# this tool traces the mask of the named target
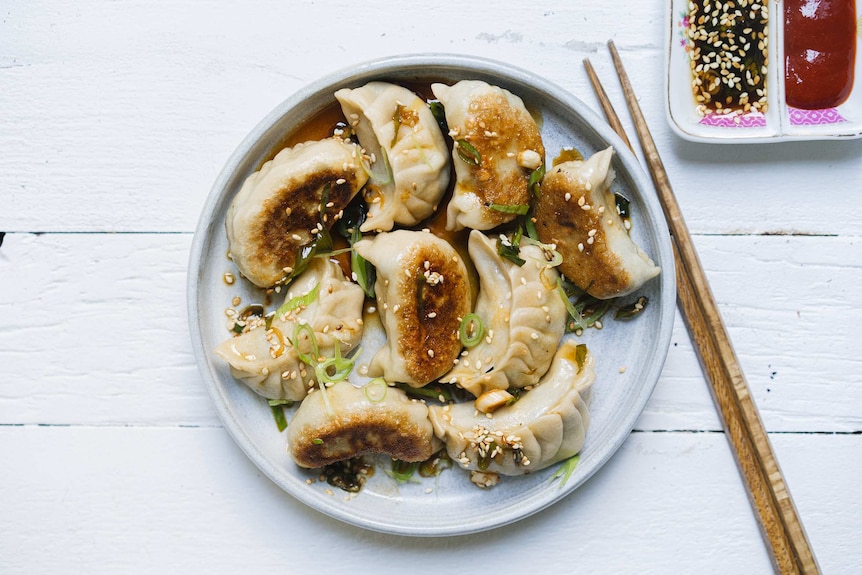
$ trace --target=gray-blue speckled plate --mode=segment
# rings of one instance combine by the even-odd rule
[[[510,523],[547,507],[578,488],[610,458],[628,436],[659,378],[671,337],[675,305],[675,289],[673,259],[667,227],[654,190],[637,161],[601,118],[575,97],[535,74],[494,61],[457,55],[429,54],[400,56],[355,66],[316,82],[288,98],[270,114],[243,140],[218,177],[203,210],[192,247],[188,280],[188,298],[191,334],[201,374],[224,424],[243,451],[272,480],[295,498],[326,514],[352,524],[379,531],[414,536],[439,536],[477,532]],[[651,300],[642,316],[631,322],[606,321],[603,330],[590,330],[581,338],[596,356],[597,378],[590,395],[591,422],[579,465],[563,488],[552,476],[556,466],[522,477],[505,477],[492,489],[482,490],[472,485],[466,472],[453,467],[436,478],[400,484],[379,469],[356,497],[329,494],[326,483],[306,483],[317,474],[297,467],[287,454],[285,435],[278,432],[266,402],[232,377],[227,365],[212,354],[213,348],[227,337],[224,310],[238,294],[246,303],[260,299],[259,292],[240,282],[228,287],[222,277],[234,267],[225,257],[228,249],[223,220],[229,203],[244,181],[288,135],[333,104],[336,89],[359,86],[374,79],[408,83],[431,78],[449,83],[464,79],[481,79],[519,94],[533,114],[538,114],[548,158],[553,159],[564,146],[573,146],[587,156],[612,144],[617,152],[613,165],[617,175],[614,189],[632,199],[633,237],[664,271],[640,291]]]

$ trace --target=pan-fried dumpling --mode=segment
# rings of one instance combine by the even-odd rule
[[[500,256],[493,241],[480,232],[475,230],[470,233],[468,249],[480,277],[480,287],[475,312],[484,327],[485,337],[460,357],[458,363],[442,380],[451,383],[456,383],[477,397],[492,389],[519,388],[536,384],[549,367],[565,330],[566,307],[556,288],[559,275],[546,256],[546,249],[537,245],[521,245],[519,255],[526,262],[521,266]]]
[[[228,208],[226,218],[226,230],[231,257],[241,273],[257,286],[269,287],[283,281],[292,272],[300,249],[312,243],[320,231],[331,226],[338,218],[341,211],[369,178],[362,164],[361,150],[357,145],[332,138],[285,148],[254,173],[248,177]]]
[[[308,468],[318,468],[339,461],[371,453],[384,453],[398,460],[410,462],[424,461],[440,448],[440,442],[434,435],[428,416],[428,409],[424,403],[409,399],[402,390],[387,385],[380,379],[369,382],[364,388],[358,388],[348,381],[342,381],[324,389],[314,391],[299,406],[288,428],[288,444],[290,453],[297,465]]]
[[[312,350],[312,343],[307,329],[296,329],[300,323],[307,324],[313,333],[321,356],[334,357],[337,345],[340,353],[345,355],[359,344],[363,332],[362,311],[365,296],[362,288],[345,278],[338,263],[325,258],[313,258],[307,269],[292,282],[284,304],[278,309],[269,329],[263,324],[218,345],[214,352],[230,364],[232,374],[257,393],[271,399],[302,400],[315,381],[315,371],[300,360],[299,351],[306,355]]]
[[[442,133],[436,120],[425,102],[407,88],[384,82],[371,82],[359,88],[338,90],[335,94],[349,123],[353,126],[365,152],[375,160],[372,166],[372,177],[364,193],[369,207],[367,219],[360,228],[361,232],[388,231],[396,224],[412,226],[433,214],[449,183],[449,153]]]
[[[487,230],[514,219],[518,209],[525,209],[530,203],[529,181],[531,173],[544,163],[545,152],[538,127],[519,97],[505,90],[478,80],[463,80],[450,87],[444,84],[432,84],[432,91],[444,106],[446,118],[454,143],[452,154],[457,179],[453,195],[447,207],[447,230],[458,230],[466,227],[474,229]]]
[[[450,243],[428,232],[420,231],[397,230],[383,233],[356,243],[354,249],[377,268],[375,288],[377,307],[388,340],[372,359],[367,373],[372,377],[382,376],[388,381],[406,383],[415,387],[421,387],[438,378],[451,368],[461,349],[459,333],[461,321],[471,310],[471,292],[466,266]]]
[[[610,165],[614,149],[608,148],[583,161],[571,161],[562,163],[549,170],[542,181],[542,189],[535,206],[536,225],[539,237],[544,242],[555,244],[564,258],[559,270],[570,280],[595,298],[606,299],[631,294],[647,281],[660,273],[660,269],[632,240],[617,210],[614,194],[609,189],[615,175]]]
[[[429,416],[437,436],[445,442],[448,455],[465,469],[499,473],[505,475],[519,475],[539,470],[575,455],[581,450],[589,422],[589,412],[583,396],[595,379],[592,355],[582,348],[580,355],[574,343],[566,341],[559,349],[549,370],[540,383],[514,403],[495,411],[492,418],[477,412],[472,403],[464,403],[429,407]]]

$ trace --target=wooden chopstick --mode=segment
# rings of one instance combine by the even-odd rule
[[[776,571],[783,573],[819,573],[818,565],[786,485],[724,325],[656,147],[614,44],[611,40],[608,45],[668,224],[674,252],[679,304],[688,329],[708,381],[728,438]],[[610,124],[631,148],[621,123],[591,65],[585,60],[588,74]]]

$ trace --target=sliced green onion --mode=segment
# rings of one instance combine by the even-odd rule
[[[453,464],[446,451],[443,449],[434,454],[427,460],[421,463],[418,470],[421,477],[436,477],[444,470],[452,467]]]
[[[628,320],[634,318],[644,310],[649,302],[648,298],[644,296],[640,296],[637,301],[627,306],[622,307],[617,310],[614,315],[614,320]]]
[[[371,298],[375,298],[375,291],[374,286],[376,278],[376,268],[369,262],[354,250],[351,254],[351,269],[356,278],[356,282],[363,290],[367,297]]]
[[[496,452],[497,445],[495,441],[492,441],[488,447],[486,452],[482,455],[480,457],[477,463],[477,466],[480,471],[484,471],[487,470],[493,460],[492,453]]]
[[[390,147],[394,147],[398,139],[398,135],[400,128],[402,124],[402,116],[401,116],[404,106],[400,104],[397,104],[395,112],[393,116],[394,130],[393,138],[391,142]]]
[[[277,406],[292,407],[295,403],[295,401],[287,399],[268,399],[267,401],[269,406]]]
[[[308,293],[294,297],[282,304],[275,312],[275,317],[281,317],[289,312],[302,307],[306,307],[316,300],[317,296],[318,296],[320,284],[318,282]]]
[[[575,350],[575,357],[576,363],[578,367],[578,374],[582,370],[585,364],[586,359],[588,350],[586,344],[577,344]]]
[[[392,459],[392,466],[389,475],[399,482],[403,483],[408,481],[411,479],[418,468],[420,462],[406,462],[396,459]]]
[[[524,228],[526,233],[528,237],[539,242],[539,238],[534,219],[532,213],[528,213],[525,218],[524,223]]]
[[[420,398],[432,399],[446,403],[454,400],[451,390],[449,388],[438,385],[429,385],[419,388],[414,388],[404,383],[395,383],[395,387],[405,392],[408,396]]]
[[[457,154],[461,160],[468,164],[475,166],[481,165],[482,161],[481,155],[475,147],[465,139],[460,139],[455,141]]]
[[[497,254],[507,259],[519,266],[523,266],[527,261],[519,256],[519,249],[513,245],[507,245],[498,239],[497,244]]]
[[[571,318],[577,320],[580,318],[580,314],[571,301],[563,286],[562,280],[558,277],[557,285],[557,289],[564,304]]]
[[[340,382],[347,378],[351,372],[354,366],[354,359],[341,357],[340,344],[336,338],[335,343],[335,356],[327,359],[315,365],[316,374],[319,380],[327,384]],[[330,367],[334,371],[330,375]]]
[[[373,379],[365,385],[364,389],[366,397],[371,401],[376,403],[382,401],[385,397],[387,392],[388,386],[384,379],[379,377]]]
[[[231,331],[237,334],[242,334],[245,326],[238,324],[240,323],[235,323],[233,329],[232,327]]]
[[[468,313],[463,319],[460,325],[459,332],[460,342],[466,347],[473,347],[483,340],[485,330],[481,319],[476,313]]]
[[[531,173],[528,184],[529,190],[534,197],[538,197],[540,195],[541,187],[541,183],[546,172],[545,164],[543,163]]]
[[[294,329],[293,340],[293,344],[297,351],[299,359],[308,365],[312,366],[316,365],[319,355],[319,348],[314,331],[310,325],[306,323],[297,323]],[[310,355],[305,353],[300,350],[300,336],[306,332],[310,343],[311,351]]]
[[[576,454],[576,455],[562,462],[560,466],[550,479],[551,481],[560,478],[560,488],[564,487],[566,483],[573,473],[579,462],[580,454]]]
[[[427,102],[430,109],[445,136],[449,131],[446,119],[444,106],[437,100],[431,100]]]
[[[391,183],[393,180],[393,172],[391,167],[386,149],[381,147],[379,150],[379,158],[375,158],[377,160],[366,169],[364,160],[362,164],[370,179],[374,181],[375,183],[383,185]],[[382,165],[384,173],[381,174],[377,168],[378,164]]]
[[[562,262],[562,254],[549,244],[546,244],[529,237],[522,239],[522,243],[538,247],[542,250],[544,258],[538,262],[551,267],[559,266]]]
[[[515,204],[501,204],[491,203],[489,206],[490,209],[504,213],[513,214],[524,215],[528,213],[530,207],[529,205]]]
[[[276,423],[279,432],[283,432],[287,427],[288,424],[286,418],[284,411],[283,406],[279,404],[278,405],[274,405],[270,403],[270,408]]]
[[[324,440],[320,438],[314,438],[313,440],[312,438],[312,443],[316,445],[322,445],[324,442]]]

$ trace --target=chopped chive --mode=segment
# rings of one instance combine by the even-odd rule
[[[394,130],[393,137],[389,148],[394,147],[398,139],[398,135],[400,128],[402,124],[402,116],[401,116],[404,106],[400,104],[397,104],[395,112],[393,116]]]
[[[617,310],[614,315],[614,320],[627,320],[632,319],[642,312],[646,307],[648,303],[648,298],[644,296],[640,296],[637,301],[627,306],[622,307]]]
[[[576,363],[578,367],[578,374],[582,370],[585,364],[586,359],[588,350],[586,344],[577,344],[575,351],[575,357]]]
[[[558,469],[550,478],[551,481],[560,478],[560,488],[564,487],[566,483],[573,473],[579,462],[580,454],[576,454],[576,455],[562,462]]]
[[[275,312],[275,317],[279,317],[291,311],[302,307],[306,307],[316,300],[319,292],[319,288],[320,284],[318,282],[308,293],[294,297],[282,304]]]
[[[465,139],[456,140],[456,151],[460,159],[466,163],[475,166],[480,166],[482,162],[482,157],[478,150],[470,143]]]
[[[530,208],[530,205],[514,204],[499,204],[493,203],[489,205],[490,209],[504,213],[523,215],[527,214]]]
[[[282,404],[274,405],[270,403],[270,408],[273,415],[279,432],[283,432],[287,427],[288,424],[286,418]]]
[[[545,164],[543,163],[531,173],[528,185],[530,191],[534,197],[538,197],[540,195],[541,187],[541,183],[546,172]]]

